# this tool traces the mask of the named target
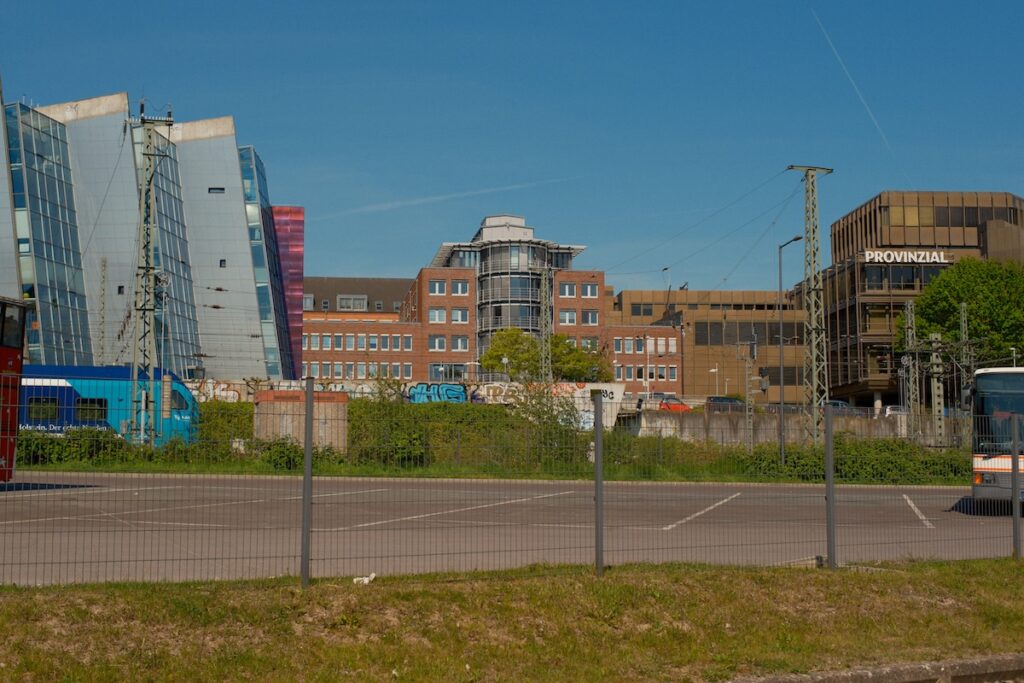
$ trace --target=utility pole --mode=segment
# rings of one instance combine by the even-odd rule
[[[551,303],[552,289],[551,285],[552,271],[550,265],[546,265],[541,272],[540,295],[541,300],[540,323],[540,351],[541,355],[540,366],[541,382],[552,383],[551,348],[552,326],[552,308]]]
[[[828,399],[827,345],[823,296],[823,282],[820,264],[820,241],[819,218],[816,184],[818,174],[829,174],[833,169],[821,167],[792,165],[787,169],[802,171],[804,175],[805,195],[805,231],[804,242],[805,248],[803,298],[807,339],[804,369],[805,397],[805,409],[808,413],[808,428],[815,443],[821,439],[823,425],[823,407]]]
[[[929,337],[931,348],[930,370],[931,382],[932,414],[934,433],[935,445],[940,446],[945,445],[945,431],[944,408],[945,407],[943,377],[943,365],[941,353],[941,335],[933,332]]]
[[[970,345],[966,302],[960,302],[960,356],[961,364],[960,399],[958,403],[963,401],[973,380],[974,368],[973,352]],[[971,443],[973,426],[971,418],[964,419],[963,413],[959,413],[960,418],[957,422],[962,425],[962,445],[967,446]]]
[[[905,304],[905,338],[906,354],[903,359],[907,372],[908,432],[913,438],[917,433],[917,418],[920,402],[920,389],[917,356],[916,319],[913,300],[908,300]]]
[[[133,354],[131,376],[133,395],[132,432],[140,443],[151,443],[155,432],[155,405],[154,394],[156,387],[155,371],[159,363],[157,355],[156,320],[158,271],[157,259],[158,230],[155,179],[160,158],[167,155],[158,149],[156,127],[161,126],[169,127],[174,124],[169,112],[167,117],[146,117],[144,101],[140,106],[139,119],[130,121],[133,127],[141,130],[142,164],[139,193],[139,225],[137,238],[136,285],[135,289]]]
[[[754,440],[754,401],[750,386],[753,362],[757,357],[757,338],[755,333],[752,341],[737,343],[738,359],[742,359],[744,363],[744,388],[745,420],[748,438],[748,452],[753,452]]]

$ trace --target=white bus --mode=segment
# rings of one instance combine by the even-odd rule
[[[1011,501],[1011,454],[1012,428],[1011,419],[1016,416],[1019,425],[1018,440],[1024,443],[1024,367],[997,367],[977,370],[974,377],[973,396],[973,433],[972,494],[975,500],[990,501]]]

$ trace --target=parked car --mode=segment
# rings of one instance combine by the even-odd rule
[[[825,401],[824,405],[831,407],[833,415],[855,415],[858,411],[846,401],[835,399]]]
[[[743,411],[745,407],[744,402],[737,398],[729,396],[709,396],[706,401],[705,408],[706,412],[734,412]]]
[[[659,411],[678,412],[691,412],[691,408],[686,404],[682,402],[679,398],[672,396],[665,396],[660,402],[658,407]]]

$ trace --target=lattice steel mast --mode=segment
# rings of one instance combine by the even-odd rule
[[[552,271],[551,266],[546,266],[541,270],[540,300],[540,380],[550,384],[553,380],[552,374],[551,351],[552,323],[552,289],[551,285]]]
[[[821,167],[790,165],[787,170],[803,171],[805,188],[805,229],[804,244],[805,248],[803,294],[806,336],[807,340],[804,368],[805,406],[808,416],[807,422],[811,437],[816,441],[820,439],[823,431],[823,418],[822,407],[828,399],[827,345],[823,297],[823,282],[820,264],[820,236],[816,181],[818,174],[830,174],[833,169]]]
[[[136,275],[131,376],[133,394],[132,433],[139,442],[149,443],[153,440],[155,424],[155,409],[154,392],[156,388],[155,371],[158,365],[156,322],[158,269],[157,264],[157,210],[155,182],[160,157],[167,155],[159,151],[156,138],[158,125],[170,127],[173,123],[170,113],[165,117],[146,117],[144,103],[140,103],[140,114],[138,120],[129,120],[132,126],[141,130],[141,151],[142,171],[140,176],[138,245]]]

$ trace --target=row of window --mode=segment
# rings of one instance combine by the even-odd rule
[[[573,282],[561,282],[559,285],[559,298],[575,298],[577,295],[577,283]],[[581,298],[598,298],[598,283],[581,283],[579,286]]]
[[[578,317],[577,311],[573,309],[561,309],[559,312],[559,324],[564,325],[576,325],[579,316],[582,325],[595,326],[599,324],[599,314],[597,310],[593,309],[584,309]]]
[[[430,307],[428,313],[428,321],[431,323],[445,323],[447,320],[447,309],[443,307]],[[451,308],[451,322],[458,324],[467,324],[469,321],[469,308]]]
[[[365,362],[302,362],[302,375],[323,379],[336,379],[340,380],[389,378],[398,379],[412,379],[413,363]]]
[[[621,338],[617,337],[613,339],[613,349],[616,354],[622,353],[629,354],[634,353],[641,354],[647,352],[647,347],[649,344],[651,352],[662,353],[677,353],[677,341],[675,337],[672,337],[660,337],[656,338],[648,337],[631,337]]]
[[[614,376],[617,381],[631,381],[635,379],[639,381],[646,379],[651,380],[665,380],[674,381],[678,379],[677,366],[651,365],[636,365],[634,371],[634,366],[628,365],[616,365],[614,371]],[[647,375],[645,379],[645,367]]]
[[[428,287],[428,293],[431,295],[445,295],[447,291],[448,280],[429,280]],[[469,284],[468,280],[452,280],[451,285],[452,295],[459,296],[468,296]]]
[[[301,350],[323,350],[370,351],[413,351],[413,335],[362,334],[302,334]]]
[[[447,337],[443,335],[428,335],[428,351],[447,351]],[[451,351],[469,351],[469,336],[452,335],[451,338]]]
[[[368,295],[356,295],[342,294],[336,296],[336,310],[340,312],[364,312],[369,310]],[[315,294],[303,294],[303,311],[313,311],[316,307]],[[385,311],[384,301],[377,299],[374,303],[374,311],[381,312]],[[320,309],[325,312],[330,311],[330,299],[322,299]],[[401,301],[392,301],[392,310],[396,312],[401,310]],[[220,267],[226,267],[226,261],[222,259]]]

